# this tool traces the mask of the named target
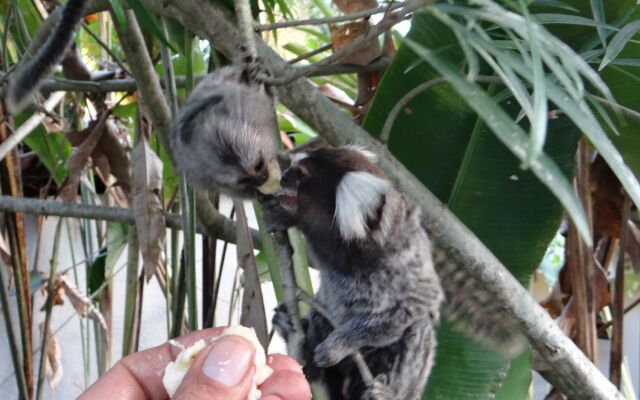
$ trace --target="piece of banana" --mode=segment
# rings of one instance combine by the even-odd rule
[[[264,194],[269,195],[275,194],[281,190],[280,182],[281,176],[281,172],[279,166],[278,161],[274,159],[268,163],[269,178],[264,184],[257,188],[257,190]]]
[[[265,352],[257,337],[253,328],[249,328],[238,325],[228,327],[218,336],[212,339],[210,343],[214,342],[222,336],[233,335],[237,335],[242,337],[249,341],[255,348],[255,373],[253,379],[253,385],[247,399],[250,400],[258,400],[261,395],[261,391],[256,387],[261,384],[271,375],[273,371],[266,363],[266,359]],[[171,344],[182,349],[174,362],[170,362],[167,366],[163,378],[163,384],[171,399],[175,393],[187,372],[198,355],[206,346],[205,340],[200,340],[186,348],[178,342],[171,340]]]

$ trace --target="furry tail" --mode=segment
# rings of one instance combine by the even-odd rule
[[[63,59],[67,49],[73,40],[76,27],[82,18],[84,5],[87,0],[69,0],[62,11],[61,17],[53,31],[44,44],[31,59],[16,69],[11,75],[5,93],[5,103],[9,113],[14,114],[21,111],[24,106],[29,102],[31,94],[38,88],[41,83]]]
[[[518,321],[505,314],[503,304],[490,293],[484,290],[477,279],[454,262],[452,257],[445,252],[436,248],[434,252],[434,259],[435,267],[445,294],[444,315],[453,325],[457,329],[481,344],[508,358],[512,358],[521,353],[527,342],[520,330]]]

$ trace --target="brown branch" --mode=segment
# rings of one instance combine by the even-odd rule
[[[405,2],[391,4],[390,6],[386,5],[341,16],[322,18],[317,18],[295,21],[286,21],[269,24],[259,25],[257,26],[257,30],[262,31],[266,31],[278,29],[309,25],[321,25],[335,23],[345,22],[369,17],[376,14],[388,12],[406,6]]]
[[[264,80],[273,85],[287,85],[300,78],[308,76],[312,73],[320,70],[325,66],[329,65],[358,50],[370,43],[371,41],[387,31],[396,24],[402,21],[411,13],[431,3],[431,0],[411,0],[404,3],[404,6],[397,11],[388,13],[379,23],[369,28],[367,32],[360,36],[344,47],[337,51],[332,55],[327,57],[320,61],[308,66],[295,69],[291,72],[279,77],[266,79]]]
[[[90,219],[131,224],[136,224],[133,210],[124,208],[68,203],[59,201],[22,198],[0,195],[0,210],[28,214]],[[235,222],[216,212],[209,215],[209,219],[216,222],[212,224],[200,224],[195,231],[235,244],[236,226]],[[170,228],[181,230],[182,226],[181,216],[175,214],[165,213],[166,226]],[[252,238],[257,249],[261,249],[261,244],[259,233],[255,230],[251,230]]]

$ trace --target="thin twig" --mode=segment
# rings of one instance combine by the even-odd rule
[[[129,76],[132,76],[130,71],[119,58],[100,37],[95,34],[88,26],[84,21],[82,24],[83,29],[96,41],[98,45],[104,49],[118,66]]]
[[[0,161],[31,132],[43,121],[46,115],[37,111],[32,116],[13,132],[13,134],[0,144]],[[50,113],[65,96],[65,92],[55,92],[44,102],[43,107]]]
[[[327,320],[334,329],[338,327],[330,313],[319,301],[302,290],[298,289],[297,294],[298,299],[308,304]],[[374,378],[363,357],[360,351],[357,350],[351,355],[361,375],[364,382],[368,386],[373,383]]]
[[[135,217],[132,209],[69,203],[58,201],[27,198],[18,198],[0,195],[0,210],[38,215],[46,215],[117,222],[131,224],[135,224]],[[235,222],[218,213],[216,214],[208,214],[208,220],[216,222],[212,224],[199,224],[196,231],[219,239],[235,243],[235,236],[236,226]],[[182,224],[180,216],[172,213],[164,213],[167,227],[174,229],[182,229]],[[261,249],[261,243],[259,234],[256,230],[252,230],[252,239],[256,248]]]
[[[324,18],[316,18],[294,21],[284,21],[270,24],[258,25],[257,28],[260,31],[264,31],[301,26],[314,25],[321,25],[335,23],[345,22],[369,17],[376,14],[383,13],[404,7],[406,3],[402,2],[398,3],[395,3],[390,6],[386,5],[340,16]]]
[[[332,48],[332,44],[330,43],[325,45],[311,51],[307,53],[301,55],[288,61],[289,64],[292,65],[303,60],[304,60],[331,49]]]
[[[99,81],[88,81],[74,80],[57,77],[53,77],[44,80],[40,86],[41,90],[46,92],[61,91],[88,92],[97,93],[121,91],[122,92],[134,92],[139,89],[135,80],[130,78],[118,79],[107,79]],[[391,61],[390,58],[383,57],[367,65],[363,66],[353,64],[339,63],[329,65],[317,71],[310,73],[307,77],[317,77],[344,74],[363,73],[377,71],[388,67]],[[185,76],[175,76],[176,88],[183,88],[187,85]],[[194,79],[197,84],[205,76],[199,76]],[[6,76],[0,72],[0,81]],[[160,81],[161,87],[165,86],[164,81]]]
[[[358,50],[370,43],[375,38],[387,31],[396,24],[404,20],[411,13],[431,3],[431,0],[412,0],[406,2],[401,9],[395,12],[388,13],[379,23],[369,28],[367,32],[360,36],[344,47],[337,51],[332,55],[327,57],[320,61],[309,66],[295,69],[291,72],[281,77],[264,79],[266,82],[273,85],[288,85],[299,78],[307,76],[321,69],[325,66],[329,65]]]

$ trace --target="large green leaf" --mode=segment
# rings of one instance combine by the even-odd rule
[[[389,141],[389,149],[481,239],[521,282],[526,283],[541,260],[559,224],[563,208],[549,191],[531,172],[522,170],[519,161],[496,137],[450,85],[437,85],[411,100],[396,120]],[[530,355],[526,354],[515,360],[510,371],[508,361],[453,330],[445,321],[437,332],[439,343],[435,366],[425,395],[426,399],[481,399],[495,396],[506,399],[521,399],[526,397],[530,381]],[[392,107],[412,89],[424,82],[437,77],[437,73],[403,45],[380,85],[364,126],[374,136],[379,134]],[[408,37],[454,65],[460,65],[464,57],[455,35],[431,16],[421,13],[415,16]],[[544,150],[558,165],[565,174],[570,175],[578,137],[577,131],[566,117],[550,121]],[[501,102],[506,111],[515,119],[519,111],[511,98]],[[508,375],[507,384],[499,391],[502,383]]]

